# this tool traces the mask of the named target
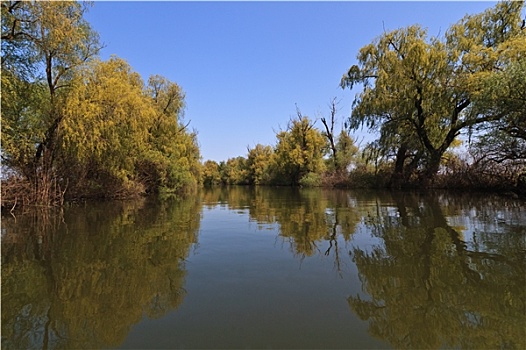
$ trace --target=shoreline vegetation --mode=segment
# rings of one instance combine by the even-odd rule
[[[2,6],[2,59],[1,74],[2,140],[1,149],[2,171],[1,195],[2,209],[12,211],[25,206],[60,207],[67,201],[94,199],[122,199],[153,194],[182,196],[193,193],[200,187],[228,185],[270,185],[311,187],[474,190],[499,192],[517,197],[526,197],[526,21],[521,16],[525,1],[503,1],[479,14],[467,15],[449,28],[442,37],[429,37],[424,28],[414,25],[381,34],[358,52],[356,62],[342,77],[340,85],[356,94],[350,116],[338,117],[340,107],[336,98],[329,102],[329,116],[313,120],[298,110],[285,129],[276,132],[276,144],[247,147],[247,155],[220,162],[202,160],[196,130],[189,130],[189,122],[184,120],[185,96],[183,88],[158,74],[144,80],[124,59],[113,56],[105,62],[98,57],[102,47],[97,34],[83,17],[91,4],[75,2],[35,2],[3,1]],[[377,139],[364,145],[357,145],[350,134],[363,127],[377,135]],[[344,124],[340,131],[334,126]]]

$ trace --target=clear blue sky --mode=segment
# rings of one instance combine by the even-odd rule
[[[162,75],[179,84],[186,93],[185,119],[197,130],[203,160],[211,159],[219,161],[238,156],[246,156],[247,146],[254,147],[257,143],[275,145],[275,131],[285,128],[289,119],[296,114],[296,104],[302,113],[314,119],[321,116],[329,116],[328,104],[333,97],[340,99],[339,122],[350,114],[351,104],[356,91],[342,90],[339,86],[340,79],[350,66],[356,63],[356,56],[360,48],[384,32],[417,23],[427,28],[430,35],[443,34],[447,28],[468,13],[473,14],[495,5],[495,2],[246,2],[102,2],[96,1],[86,17],[106,45],[101,58],[106,59],[113,54],[128,61],[146,81],[151,74]],[[353,135],[359,141],[364,141],[365,132],[359,131]]]

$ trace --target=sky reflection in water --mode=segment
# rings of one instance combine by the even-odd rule
[[[188,200],[97,203],[68,208],[62,213],[36,212],[14,218],[4,215],[2,222],[2,348],[360,348],[426,348],[455,347],[465,348],[526,347],[525,290],[526,215],[524,203],[492,196],[425,195],[416,193],[312,190],[283,188],[238,188],[205,190]]]

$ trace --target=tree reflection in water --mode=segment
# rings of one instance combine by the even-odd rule
[[[184,298],[185,260],[196,242],[203,208],[235,211],[261,231],[277,234],[292,255],[302,260],[315,256],[332,259],[338,276],[355,282],[354,267],[344,269],[352,260],[357,268],[361,291],[347,298],[351,310],[369,324],[369,333],[396,348],[526,348],[526,304],[525,217],[524,203],[488,196],[482,198],[434,194],[428,195],[403,192],[364,192],[287,188],[248,188],[233,187],[204,190],[200,197],[174,202],[114,202],[83,207],[74,205],[59,215],[46,212],[14,218],[4,217],[1,226],[7,230],[2,235],[2,348],[107,348],[121,345],[132,326],[144,317],[157,318],[178,307]],[[342,301],[345,310],[347,291],[344,283]],[[307,279],[311,285],[317,278]]]
[[[196,200],[173,203],[114,202],[90,206],[86,208],[78,206],[67,209],[62,215],[35,213],[14,218],[4,217],[2,225],[6,233],[2,239],[2,349],[63,348],[105,348],[119,345],[128,333],[130,328],[144,316],[156,318],[177,307],[184,297],[184,261],[196,240],[200,221],[200,203]]]
[[[231,187],[227,188],[213,188],[204,192],[204,204],[210,206],[219,204],[228,205],[232,209],[248,209],[250,220],[259,224],[261,229],[267,224],[279,224],[279,236],[289,244],[290,250],[294,255],[304,258],[318,254],[333,255],[335,260],[335,266],[340,272],[341,258],[341,252],[338,246],[338,238],[342,237],[345,241],[349,241],[360,219],[358,211],[352,204],[350,193],[346,191],[340,191],[312,189],[304,189],[285,187],[274,188],[262,187],[254,187],[247,190],[242,187]],[[321,246],[324,241],[328,243],[326,248]]]
[[[251,219],[262,225],[272,223],[279,224],[279,235],[290,244],[291,252],[303,259],[317,254],[332,255],[336,268],[341,275],[342,252],[338,244],[339,237],[352,246],[350,254],[358,269],[364,295],[349,296],[348,302],[353,311],[363,320],[369,320],[369,333],[397,348],[428,348],[450,347],[473,348],[526,348],[526,298],[525,294],[526,278],[525,256],[526,248],[524,225],[526,219],[523,203],[492,196],[462,196],[397,192],[358,192],[281,188],[276,189],[260,188],[252,189],[249,196],[243,189],[234,188],[224,192],[217,192],[215,201],[226,203],[232,208],[248,208]],[[370,239],[355,243],[352,235],[363,230]],[[371,248],[371,241],[381,242]],[[214,201],[213,190],[208,199]]]
[[[350,252],[358,268],[363,291],[369,296],[351,296],[348,300],[350,306],[362,320],[369,320],[369,330],[372,335],[387,341],[395,348],[428,348],[450,347],[473,348],[526,348],[525,289],[526,285],[524,215],[520,210],[509,210],[510,205],[498,204],[499,210],[492,210],[487,201],[468,206],[465,201],[448,200],[435,196],[419,196],[407,194],[393,197],[393,206],[378,206],[377,214],[369,215],[363,226],[373,235],[380,238],[382,243],[369,251],[358,246]],[[450,226],[444,214],[447,210],[449,218],[467,209],[485,219],[480,220],[474,217],[465,231],[470,233],[469,241],[463,237],[462,229]],[[486,222],[496,220],[500,217],[512,223],[504,232],[478,231],[492,227]]]

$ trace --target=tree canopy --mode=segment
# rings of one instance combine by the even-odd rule
[[[2,3],[2,162],[28,183],[23,200],[47,204],[64,195],[71,197],[121,197],[147,192],[181,192],[195,188],[200,180],[200,156],[196,132],[188,130],[188,123],[183,120],[184,92],[180,86],[159,75],[151,76],[147,82],[123,59],[114,56],[103,62],[97,56],[101,46],[98,35],[83,18],[89,5],[76,2],[32,2],[10,1]]]
[[[479,127],[487,128],[489,123],[499,122],[503,119],[516,120],[508,110],[502,108],[497,114],[493,108],[483,108],[480,97],[485,94],[481,90],[491,77],[504,69],[519,63],[520,52],[526,52],[525,35],[521,27],[520,15],[524,1],[508,1],[502,2],[480,14],[466,16],[447,31],[444,38],[429,38],[425,29],[415,25],[385,33],[361,49],[358,55],[358,64],[352,66],[342,79],[340,84],[344,88],[352,88],[360,83],[364,87],[356,97],[352,114],[349,121],[351,128],[355,129],[363,125],[380,132],[380,144],[383,149],[392,148],[402,163],[407,159],[415,160],[421,172],[421,180],[426,183],[438,172],[442,156],[460,135]],[[409,160],[404,166],[411,171]]]
[[[258,145],[247,149],[248,154],[217,163],[210,161],[202,164],[196,130],[189,130],[190,121],[184,119],[185,93],[181,86],[160,75],[141,77],[124,59],[114,56],[105,61],[97,57],[102,46],[98,35],[84,18],[90,4],[85,2],[5,1],[1,3],[2,19],[1,64],[2,141],[0,158],[17,185],[3,191],[2,197],[25,203],[60,204],[65,198],[108,197],[114,198],[146,193],[187,193],[201,184],[296,185],[304,186],[369,184],[377,186],[432,185],[445,166],[455,165],[455,169],[505,169],[506,181],[520,183],[526,176],[526,58],[526,31],[521,14],[525,1],[503,1],[481,13],[465,16],[439,37],[429,37],[426,28],[416,25],[385,32],[359,51],[356,62],[342,78],[340,84],[343,89],[359,87],[350,116],[340,131],[335,130],[337,119],[336,98],[330,106],[330,118],[310,119],[299,112],[289,122],[286,129],[277,132],[275,145]],[[364,126],[376,132],[378,137],[359,151],[350,132]],[[466,143],[471,163],[453,154],[450,149]],[[315,126],[320,119],[322,128]]]

